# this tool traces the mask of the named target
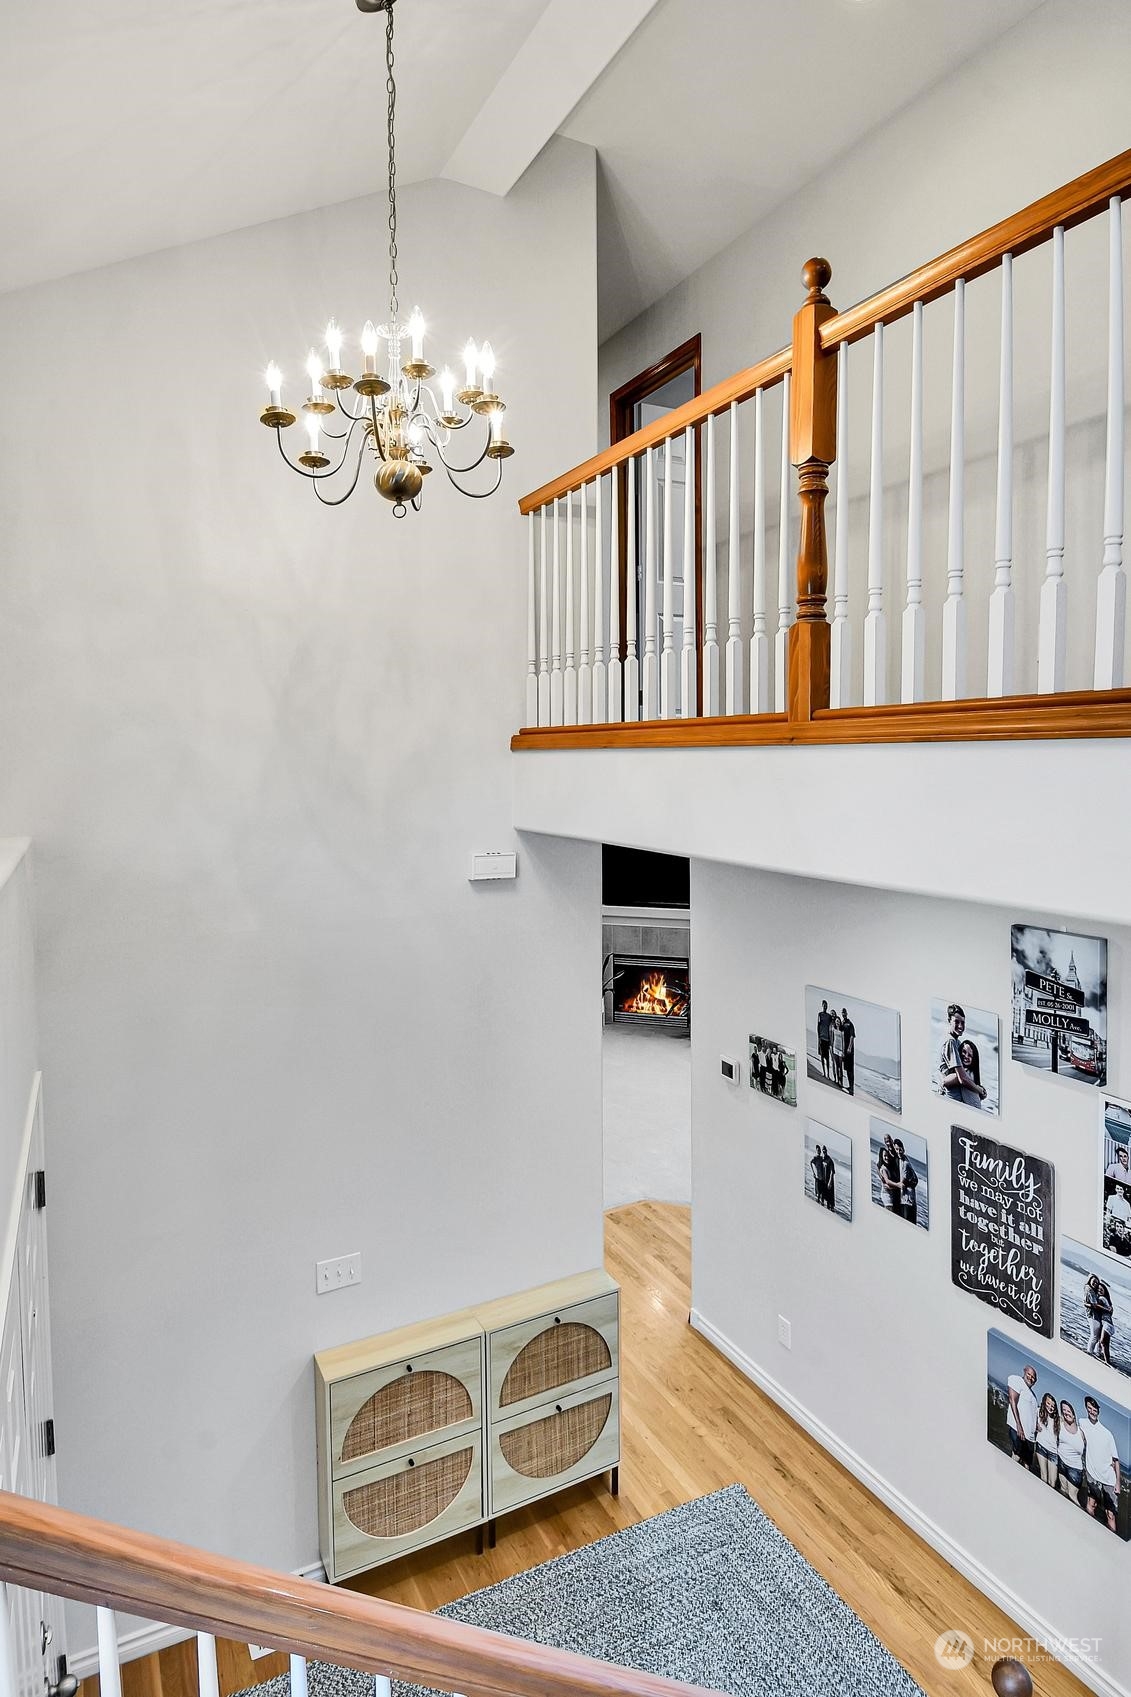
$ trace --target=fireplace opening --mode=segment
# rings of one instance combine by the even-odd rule
[[[690,1020],[690,974],[688,960],[642,956],[620,955],[614,953],[611,962],[611,993],[613,1022],[660,1026],[672,1032],[688,1032]]]

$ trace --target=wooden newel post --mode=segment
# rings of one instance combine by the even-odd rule
[[[817,710],[830,706],[830,627],[826,614],[828,558],[824,511],[828,488],[828,471],[836,456],[837,354],[821,351],[819,328],[835,311],[824,292],[833,272],[827,260],[813,257],[803,266],[802,279],[809,293],[793,321],[790,459],[798,471],[801,521],[797,571],[797,619],[791,629],[789,643],[788,713],[791,720],[810,721]]]

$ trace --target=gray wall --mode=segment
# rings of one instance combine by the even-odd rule
[[[495,502],[466,503],[432,474],[423,513],[400,520],[365,486],[340,512],[319,509],[258,422],[266,360],[279,359],[296,400],[302,359],[332,311],[351,329],[384,315],[384,210],[379,196],[282,221],[6,297],[0,304],[3,573],[0,577],[0,829],[26,831],[36,841],[44,1066],[56,1184],[51,1239],[62,1500],[71,1507],[288,1570],[316,1560],[312,1350],[597,1264],[601,1257],[599,851],[586,845],[524,842],[516,885],[469,886],[471,850],[512,847],[508,738],[522,719],[525,553],[512,502],[521,490],[592,451],[595,380],[594,159],[585,147],[555,143],[506,202],[439,182],[405,191],[401,208],[401,300],[424,309],[441,359],[472,334],[493,340],[517,453]],[[314,1261],[360,1249],[361,1287],[316,1298]],[[536,996],[545,957],[578,996],[555,995],[551,1019]],[[28,409],[37,396],[56,409],[46,433]]]

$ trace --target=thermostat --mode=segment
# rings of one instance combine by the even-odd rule
[[[740,1063],[725,1057],[721,1057],[720,1066],[721,1074],[726,1081],[734,1085],[741,1084],[742,1073]]]
[[[517,875],[517,854],[513,851],[487,851],[472,854],[468,881],[491,881],[515,879]]]

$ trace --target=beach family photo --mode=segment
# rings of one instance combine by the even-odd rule
[[[1065,1236],[1060,1246],[1060,1338],[1123,1373],[1131,1376],[1131,1267]]]
[[[1107,1076],[1107,939],[1016,924],[1012,928],[1012,1058],[1016,1062],[1083,1083],[1103,1087]]]
[[[872,1201],[894,1217],[902,1219],[929,1230],[929,1183],[927,1142],[922,1137],[873,1117],[870,1121],[871,1190]]]
[[[750,1076],[751,1089],[793,1108],[797,1104],[796,1081],[797,1055],[780,1044],[752,1033],[749,1037]]]
[[[931,1088],[935,1094],[974,1110],[998,1117],[1000,1113],[1000,1022],[996,1014],[956,999],[935,997],[931,1003]]]
[[[1004,1335],[991,1329],[988,1334],[988,1440],[1034,1478],[1035,1485],[1050,1489],[1126,1542],[1131,1534],[1131,1412]]]
[[[1100,1104],[1099,1126],[1101,1187],[1100,1204],[1100,1242],[1109,1255],[1131,1259],[1131,1103],[1103,1093]]]
[[[852,1220],[852,1143],[851,1138],[814,1120],[807,1120],[804,1138],[804,1187],[806,1196],[847,1221]]]
[[[899,1012],[821,987],[805,987],[807,1077],[848,1095],[864,1097],[897,1114],[902,1111],[900,1021]]]

